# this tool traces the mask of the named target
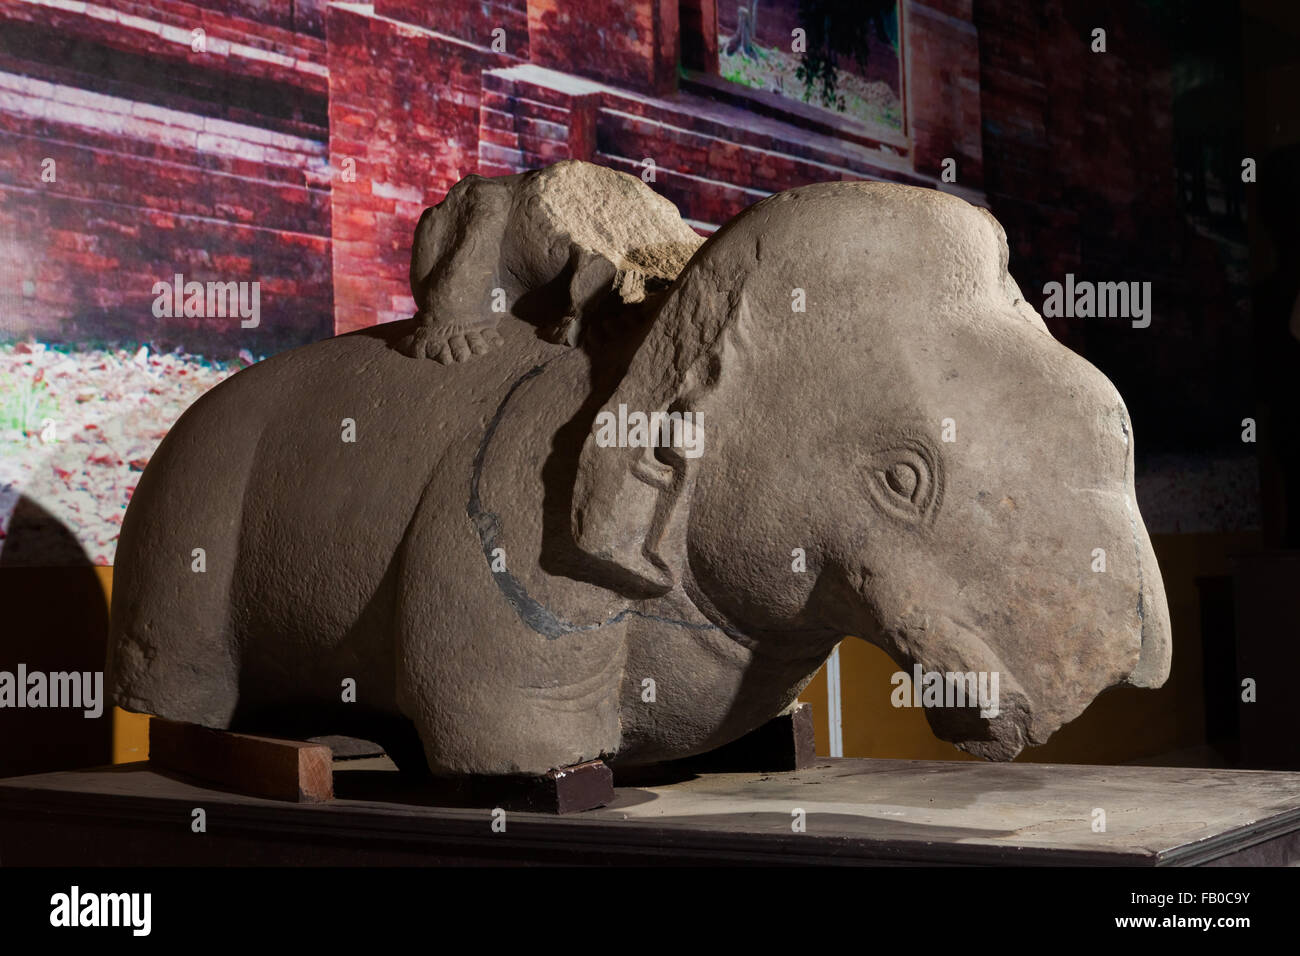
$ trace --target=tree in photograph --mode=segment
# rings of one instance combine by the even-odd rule
[[[754,42],[756,28],[758,0],[752,0],[747,8],[742,2],[736,11],[737,19],[737,30],[724,44],[722,52],[728,55],[734,55],[739,52],[745,56],[752,58],[756,57]]]

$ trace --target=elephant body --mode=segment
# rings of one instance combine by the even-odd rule
[[[394,323],[283,353],[239,373],[202,397],[173,427],[143,476],[120,542],[113,611],[113,678],[119,705],[211,727],[373,735],[402,755],[401,724],[414,719],[434,771],[492,774],[538,772],[600,757],[633,764],[702,752],[741,735],[790,705],[833,647],[833,633],[794,661],[764,657],[714,625],[679,591],[649,600],[631,599],[580,578],[581,555],[539,543],[566,539],[547,526],[563,521],[586,425],[573,419],[604,398],[587,353],[542,341],[531,325],[506,317],[497,360],[449,365],[410,360],[397,349],[412,323]],[[476,491],[480,515],[496,515],[494,539],[506,570],[496,572],[469,510]],[[342,441],[343,419],[355,421],[356,442]],[[355,680],[356,702],[342,702],[346,679]],[[192,571],[194,548],[203,548],[206,570]],[[524,608],[513,587],[546,610]],[[645,702],[647,677],[654,681],[654,703]]]

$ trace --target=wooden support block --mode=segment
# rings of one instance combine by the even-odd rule
[[[237,793],[293,802],[323,802],[333,798],[332,753],[328,746],[305,742],[239,734],[153,717],[150,723],[150,762],[160,767],[200,779]]]
[[[559,814],[579,812],[605,806],[614,800],[613,774],[601,760],[596,760],[552,771],[543,776],[499,782],[504,786],[499,804],[510,809]]]
[[[811,704],[799,703],[787,713],[774,718],[743,737],[715,750],[680,762],[694,771],[711,772],[752,772],[804,770],[812,767],[816,760],[814,729]]]

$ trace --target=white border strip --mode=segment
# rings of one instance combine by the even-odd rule
[[[829,740],[829,756],[836,758],[843,757],[841,682],[839,645],[837,645],[827,660],[827,689]]]

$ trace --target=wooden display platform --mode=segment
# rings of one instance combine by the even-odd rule
[[[227,793],[139,764],[0,780],[0,865],[69,865],[648,864],[1088,864],[1133,866],[1276,864],[1300,862],[1300,773],[1149,768],[842,759],[820,759],[809,769],[783,773],[693,773],[678,768],[676,780],[616,776],[615,800],[606,807],[568,816],[506,810],[504,832],[494,832],[492,806],[457,805],[434,785],[416,785],[378,761],[335,761],[333,801],[293,803]],[[205,810],[207,833],[191,832],[194,808]],[[1105,832],[1094,831],[1095,809],[1105,811]],[[803,810],[806,832],[793,832],[797,809]]]

